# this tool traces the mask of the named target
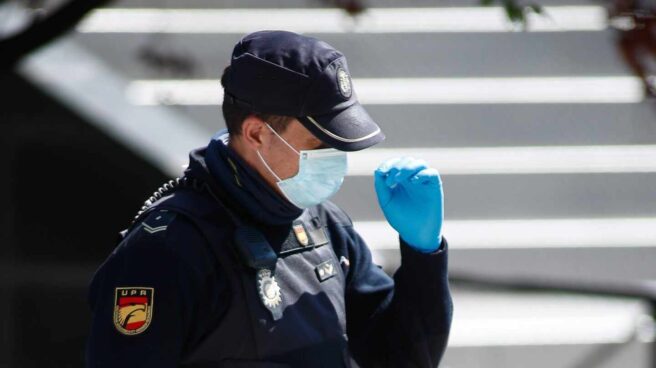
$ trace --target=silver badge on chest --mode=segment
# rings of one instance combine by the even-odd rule
[[[277,309],[281,305],[282,299],[281,290],[275,278],[268,269],[260,269],[257,273],[257,277],[258,289],[261,300],[266,307],[271,310]]]

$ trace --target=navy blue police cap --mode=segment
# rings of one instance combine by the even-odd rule
[[[304,126],[323,142],[330,146],[343,151],[357,151],[381,142],[385,137],[381,130],[359,102],[353,87],[345,56],[327,43],[318,39],[286,31],[267,30],[252,33],[245,36],[234,47],[230,66],[225,70],[222,82],[226,99],[230,102],[260,113],[290,116],[296,117]]]

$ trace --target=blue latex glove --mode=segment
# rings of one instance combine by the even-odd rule
[[[437,170],[429,167],[425,161],[407,157],[390,159],[381,164],[374,174],[375,180],[375,188],[380,206],[388,222],[400,235],[407,244],[420,251],[428,253],[437,250],[441,243],[441,232],[443,220],[443,192],[441,179]]]

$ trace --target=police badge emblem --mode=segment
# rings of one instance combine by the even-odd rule
[[[352,91],[350,78],[348,74],[343,68],[339,67],[337,71],[337,80],[340,91],[340,92],[344,97],[349,98],[350,98]]]
[[[119,287],[115,289],[115,301],[113,321],[116,329],[121,333],[127,335],[135,335],[144,332],[149,326],[151,322],[153,313],[154,293],[154,289],[146,287]]]
[[[258,284],[258,289],[260,297],[264,305],[269,309],[274,309],[281,305],[282,299],[281,294],[281,290],[275,278],[268,269],[260,269],[257,274]]]

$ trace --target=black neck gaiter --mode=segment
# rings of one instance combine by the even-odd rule
[[[288,224],[301,215],[302,210],[293,205],[271,188],[268,183],[237,154],[227,146],[228,136],[227,130],[224,129],[216,134],[207,147],[205,154],[205,162],[210,173],[216,181],[236,203],[240,206],[254,219],[259,222],[270,225],[279,225]]]

